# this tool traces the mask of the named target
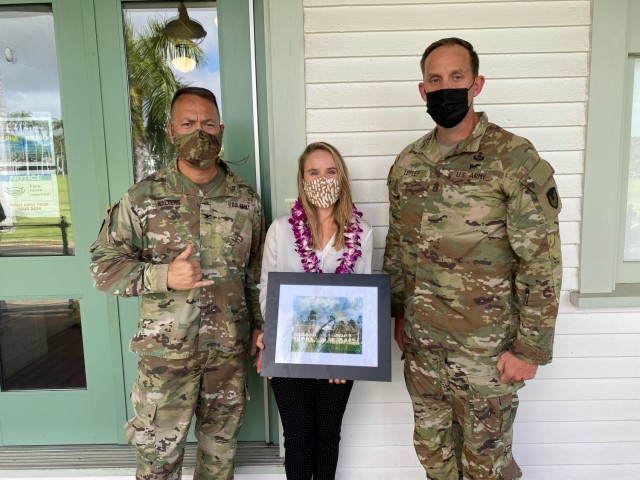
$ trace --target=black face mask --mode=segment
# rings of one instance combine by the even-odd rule
[[[473,83],[469,88],[456,88],[442,89],[426,93],[427,101],[427,112],[432,118],[436,124],[445,128],[451,128],[459,124],[466,115],[470,107],[468,99],[468,91],[473,87]]]

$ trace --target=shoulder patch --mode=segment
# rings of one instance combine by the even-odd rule
[[[561,209],[561,201],[553,175],[554,171],[550,164],[543,159],[539,159],[539,161],[521,178],[521,182],[526,188],[534,193],[535,202],[548,220],[552,220],[557,217]]]
[[[541,193],[543,187],[553,175],[554,171],[550,164],[544,160],[540,159],[533,168],[529,171],[527,175],[530,186],[536,193]]]
[[[557,191],[557,189],[554,185],[547,190],[546,196],[548,200],[550,205],[554,208],[557,209],[559,205],[559,197]]]

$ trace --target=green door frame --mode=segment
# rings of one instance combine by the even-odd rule
[[[0,258],[0,292],[5,300],[79,299],[87,380],[87,390],[44,390],[0,393],[0,443],[16,445],[81,443],[114,443],[126,414],[122,396],[123,385],[121,357],[111,353],[120,350],[118,322],[106,314],[113,304],[93,289],[88,270],[89,258],[88,248],[95,239],[106,194],[101,196],[96,180],[104,177],[104,141],[101,123],[102,116],[99,89],[93,4],[93,0],[48,0],[48,4],[52,5],[67,159],[72,222],[74,226],[75,256]],[[23,0],[0,0],[0,5],[23,5],[42,2]]]
[[[70,171],[72,220],[79,227],[75,229],[76,256],[60,258],[46,257],[28,259],[0,258],[0,290],[3,299],[80,298],[86,357],[88,390],[77,392],[33,392],[28,395],[12,392],[0,393],[0,411],[11,412],[0,416],[0,444],[125,443],[122,426],[127,417],[128,392],[133,380],[133,373],[125,368],[123,357],[127,359],[126,345],[137,323],[139,303],[134,299],[119,299],[94,291],[88,274],[89,246],[93,241],[108,205],[119,198],[133,182],[127,86],[120,0],[50,0],[53,7],[66,143]],[[249,155],[248,163],[235,169],[252,182],[260,180],[267,218],[285,213],[285,199],[295,195],[295,171],[290,167],[305,146],[303,26],[301,3],[297,0],[224,0],[220,3],[221,27],[224,37],[220,44],[224,74],[221,79],[224,94],[222,100],[228,158],[241,159]],[[247,64],[234,66],[241,50],[251,59],[250,12],[255,14],[258,115],[254,117],[253,102],[254,73]],[[260,123],[261,171],[256,172],[253,154],[256,117]],[[271,402],[271,439],[277,440],[277,410]],[[252,390],[252,402],[263,403],[262,380]],[[43,3],[36,0],[0,0],[0,5]],[[227,86],[248,82],[237,98]],[[89,433],[79,434],[70,425],[90,425]],[[21,411],[28,411],[31,428],[25,426]],[[67,422],[60,412],[73,412],[74,422]],[[243,120],[238,120],[235,113],[250,112]],[[246,424],[262,423],[248,416]],[[65,271],[64,282],[54,272]],[[38,398],[46,400],[44,408]],[[244,146],[238,149],[230,144]]]

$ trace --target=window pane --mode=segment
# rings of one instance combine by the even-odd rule
[[[67,169],[61,112],[53,18],[50,6],[29,5],[23,6],[0,7],[0,256],[69,255],[74,251],[67,178]]]
[[[630,143],[629,150],[630,154],[629,163],[629,176],[625,244],[624,261],[640,261],[640,58],[636,58],[634,68],[634,81]]]
[[[2,391],[45,389],[86,389],[86,382],[79,300],[45,300],[43,301],[0,301],[0,367]]]
[[[200,23],[207,33],[202,41],[176,40],[167,37],[163,32],[163,26],[178,16],[178,1],[154,3],[154,9],[137,2],[124,3],[125,41],[129,82],[135,181],[139,181],[151,173],[169,164],[174,159],[174,150],[166,131],[166,124],[169,120],[171,99],[176,89],[186,86],[195,86],[207,88],[220,98],[220,79],[216,2],[189,3],[187,13],[189,18]]]

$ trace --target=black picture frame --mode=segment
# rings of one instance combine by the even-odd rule
[[[379,274],[344,274],[322,273],[269,272],[268,280],[264,332],[265,348],[262,355],[261,376],[323,379],[336,378],[352,380],[391,381],[391,340],[390,285],[389,275]]]

